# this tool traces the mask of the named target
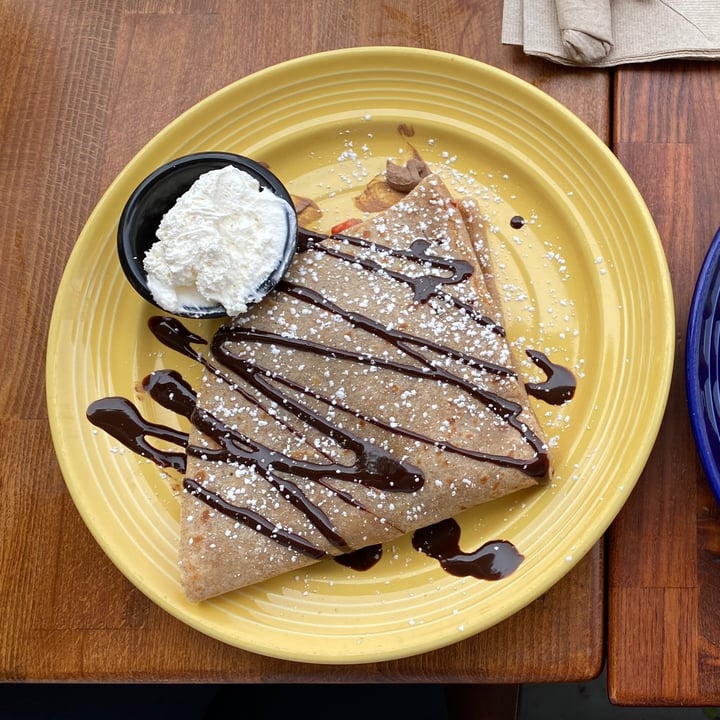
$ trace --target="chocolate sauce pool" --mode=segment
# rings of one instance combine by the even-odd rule
[[[515,571],[524,558],[510,542],[502,540],[489,541],[473,552],[462,551],[459,544],[461,532],[460,525],[451,518],[414,532],[412,542],[414,548],[438,560],[444,570],[453,575],[463,577],[470,576],[483,580],[500,580]]]
[[[249,464],[289,502],[299,509],[338,551],[337,561],[356,570],[370,569],[381,557],[381,545],[350,552],[328,516],[307,498],[292,478],[310,479],[327,487],[349,505],[360,507],[352,495],[328,486],[323,479],[332,476],[389,492],[413,493],[426,481],[422,472],[406,459],[398,459],[371,442],[339,426],[283,390],[303,391],[297,384],[232,352],[233,343],[265,343],[380,366],[399,373],[443,381],[472,395],[516,431],[535,452],[532,460],[504,457],[443,443],[443,450],[506,467],[514,467],[531,476],[542,477],[548,470],[547,451],[540,439],[520,420],[521,406],[482,389],[444,368],[442,363],[430,363],[423,353],[428,351],[499,376],[516,377],[515,371],[383,324],[360,313],[337,306],[315,290],[284,280],[276,288],[301,302],[331,312],[353,326],[377,336],[419,364],[413,365],[248,327],[226,326],[219,329],[211,341],[212,362],[192,346],[208,344],[207,340],[191,332],[174,317],[152,317],[147,325],[162,344],[197,362],[219,378],[228,381],[247,403],[269,410],[258,398],[267,398],[353,453],[353,464],[317,463],[290,458],[235,430],[197,405],[195,390],[174,370],[158,370],[142,380],[143,388],[156,403],[189,420],[196,429],[217,443],[217,450],[192,446],[186,433],[145,420],[131,401],[117,396],[94,401],[87,410],[88,419],[137,454],[185,474],[188,455],[204,456],[207,460]],[[441,297],[460,308],[477,323],[504,337],[504,328],[445,290],[446,286],[460,283],[473,273],[472,265],[462,260],[429,254],[426,239],[417,239],[404,251],[344,235],[331,236],[300,230],[298,252],[312,248],[346,262],[357,263],[371,272],[381,270],[396,281],[410,285],[416,302],[425,302],[431,297]],[[446,572],[493,581],[514,571],[523,558],[508,541],[494,541],[470,553],[459,550],[460,528],[453,519],[414,532],[413,547],[438,560]],[[299,535],[276,526],[257,512],[234,505],[190,478],[184,478],[184,489],[212,508],[290,548],[317,560],[326,554]],[[528,393],[551,404],[561,404],[574,396],[575,378],[569,370],[555,364],[539,351],[527,350],[528,357],[547,375],[544,382],[525,384]],[[384,254],[415,261],[429,272],[412,277],[380,266],[375,260],[322,244],[330,238],[363,250],[381,250]],[[430,444],[435,441],[409,428],[395,427],[351,407],[339,407],[384,429]],[[147,440],[152,437],[174,445],[176,450],[158,450]],[[251,393],[230,381],[235,374],[257,392]],[[311,395],[327,405],[332,401],[317,390]]]

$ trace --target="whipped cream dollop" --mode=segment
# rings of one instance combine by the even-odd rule
[[[150,247],[143,261],[150,290],[157,304],[169,312],[190,312],[221,304],[230,317],[246,312],[249,304],[260,299],[259,288],[281,262],[288,237],[290,205],[269,189],[262,188],[255,178],[234,166],[228,166],[202,174],[163,217],[156,232],[158,240]]]

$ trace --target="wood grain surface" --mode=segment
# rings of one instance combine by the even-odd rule
[[[720,67],[713,63],[663,62],[618,71],[615,119],[615,151],[635,181],[653,215],[664,244],[673,282],[677,331],[675,371],[664,423],[648,465],[633,494],[614,524],[610,533],[608,666],[609,694],[615,703],[631,705],[720,705],[720,512],[704,476],[694,448],[685,397],[684,369],[686,326],[694,285],[707,248],[720,223],[720,195],[717,178],[720,149]]]
[[[439,49],[486,61],[528,80],[566,104],[609,143],[611,112],[611,74],[605,70],[578,72],[533,59],[500,43],[502,1],[301,0],[291,4],[281,0],[0,0],[0,154],[1,330],[5,348],[0,361],[0,456],[4,464],[0,480],[0,608],[0,680],[274,681],[491,682],[505,683],[588,679],[599,672],[603,659],[603,576],[600,544],[560,583],[531,606],[495,628],[452,647],[405,660],[359,666],[321,667],[268,659],[228,647],[181,624],[142,596],[110,563],[85,528],[70,499],[56,463],[48,427],[43,382],[47,331],[55,293],[67,258],[86,219],[111,180],[142,146],[181,112],[219,88],[258,69],[316,51],[364,45],[401,45]]]

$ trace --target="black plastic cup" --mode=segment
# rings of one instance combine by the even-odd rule
[[[290,194],[278,178],[264,166],[244,156],[220,152],[203,152],[180,157],[158,168],[141,182],[129,198],[120,217],[117,238],[117,249],[122,269],[131,285],[145,300],[159,308],[149,289],[143,263],[147,251],[157,240],[156,232],[164,215],[203,173],[231,165],[246,172],[257,180],[262,188],[266,188],[288,203],[287,236],[283,255],[279,264],[269,276],[261,281],[256,293],[257,301],[269,293],[286,273],[296,249],[298,224]],[[184,317],[201,318],[213,318],[227,316],[226,311],[220,304],[198,307],[188,307],[185,311],[173,313]]]

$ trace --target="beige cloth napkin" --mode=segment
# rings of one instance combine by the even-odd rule
[[[720,59],[720,0],[505,0],[503,8],[502,43],[522,46],[527,54],[541,56],[562,64],[601,67],[671,58]]]

